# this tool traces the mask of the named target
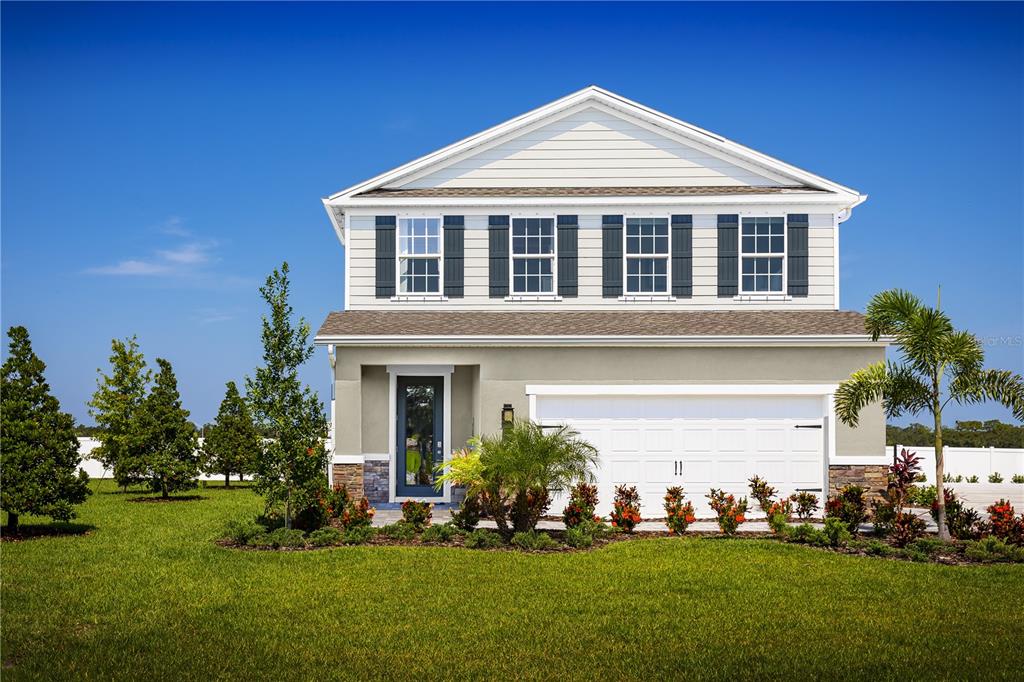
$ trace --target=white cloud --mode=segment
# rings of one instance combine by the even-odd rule
[[[192,234],[183,228],[181,219],[173,216],[159,226],[158,231],[175,239],[178,243],[168,248],[154,249],[149,256],[135,256],[107,265],[94,266],[86,269],[84,273],[94,275],[148,277],[174,277],[209,278],[212,274],[207,266],[219,260],[214,252],[218,244],[215,240],[191,240]]]
[[[170,263],[185,265],[196,265],[210,262],[211,258],[210,251],[216,246],[216,242],[211,242],[201,243],[196,242],[187,244],[175,249],[167,250],[159,250],[155,253],[159,258]]]
[[[169,274],[171,269],[166,265],[155,262],[129,259],[121,261],[113,265],[101,266],[89,268],[85,271],[87,274],[125,276],[145,276],[164,275]]]
[[[181,237],[187,237],[191,236],[191,232],[184,228],[182,219],[176,216],[171,216],[156,228],[160,232],[167,235]]]

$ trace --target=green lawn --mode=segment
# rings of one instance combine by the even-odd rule
[[[259,500],[248,490],[205,489],[199,501],[137,504],[103,481],[83,509],[79,521],[96,527],[88,536],[40,539],[1,545],[3,679],[206,678],[561,677],[584,679],[675,677],[786,679],[807,677],[1017,679],[1024,667],[1024,566],[950,567],[847,556],[772,541],[664,539],[616,543],[594,552],[539,555],[437,548],[355,547],[295,553],[241,552],[213,545],[225,520],[260,508]]]

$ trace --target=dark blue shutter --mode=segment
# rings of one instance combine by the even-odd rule
[[[377,298],[389,298],[395,295],[396,289],[396,216],[376,216],[375,271],[375,290]]]
[[[602,219],[602,241],[603,247],[602,270],[602,295],[606,298],[617,298],[623,294],[623,215],[605,215]]]
[[[450,298],[462,298],[464,294],[464,216],[447,216],[443,216],[444,263],[444,295]]]
[[[489,297],[494,298],[503,298],[509,295],[509,216],[489,216]]]
[[[692,298],[692,215],[672,215],[671,220],[672,291],[673,297],[686,298]]]
[[[559,215],[556,220],[557,226],[557,294],[563,297],[578,297],[578,217],[574,215]]]
[[[738,215],[718,215],[717,239],[718,243],[717,273],[718,283],[718,297],[732,297],[738,294],[739,220]]]
[[[807,214],[789,214],[787,218],[786,245],[785,245],[787,257],[787,291],[790,296],[799,297],[806,297],[808,293],[808,257],[809,253],[808,242],[808,234],[809,222]]]

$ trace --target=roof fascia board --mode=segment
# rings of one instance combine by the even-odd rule
[[[330,204],[327,199],[322,199],[322,202],[331,224],[340,243],[344,246],[345,244],[345,232],[343,226],[339,225],[337,218]]]
[[[856,197],[860,196],[857,191],[808,172],[715,134],[595,86],[591,86],[469,137],[332,195],[327,200],[332,201],[389,184],[447,160],[454,155],[475,150],[498,137],[518,131],[522,128],[579,105],[593,101],[602,102],[624,111],[633,116],[645,117],[686,137],[691,142],[701,142],[730,156],[744,159],[757,165],[762,173],[766,169],[792,177],[810,186]]]
[[[710,207],[743,205],[752,207],[761,206],[770,206],[775,210],[784,210],[790,206],[789,212],[800,212],[800,208],[817,207],[839,211],[855,206],[866,196],[851,200],[832,194],[809,194],[805,195],[783,194],[774,195],[753,194],[749,195],[693,196],[624,196],[518,197],[355,197],[333,203],[337,206],[343,206],[355,209],[416,207],[498,207],[521,206],[596,207],[605,206],[614,212],[625,206],[706,206]]]
[[[385,344],[391,346],[638,346],[876,346],[887,346],[890,340],[882,338],[875,342],[867,335],[719,336],[508,336],[368,335],[357,336],[327,335],[318,335],[314,341],[316,345],[359,346]]]

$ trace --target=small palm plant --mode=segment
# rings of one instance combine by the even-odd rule
[[[592,468],[597,465],[598,452],[591,444],[580,438],[578,433],[567,426],[546,429],[531,421],[517,420],[500,433],[473,439],[468,449],[453,454],[453,459],[438,466],[444,472],[435,483],[439,489],[446,481],[466,487],[467,497],[476,496],[485,511],[493,518],[501,534],[509,539],[513,533],[533,530],[550,503],[551,492],[565,490],[577,482],[593,480]]]
[[[949,317],[939,309],[926,306],[914,295],[901,290],[889,290],[876,295],[867,306],[865,327],[875,342],[883,336],[892,337],[901,352],[900,362],[879,362],[857,371],[840,384],[835,396],[835,406],[838,419],[851,426],[857,425],[860,412],[868,405],[881,399],[887,417],[927,412],[933,415],[938,509],[937,513],[940,538],[949,540],[943,492],[944,466],[942,431],[942,412],[947,403],[970,404],[991,400],[1001,403],[1012,410],[1016,418],[1024,421],[1024,378],[1010,371],[983,369],[984,352],[978,339],[968,332],[954,329]]]

